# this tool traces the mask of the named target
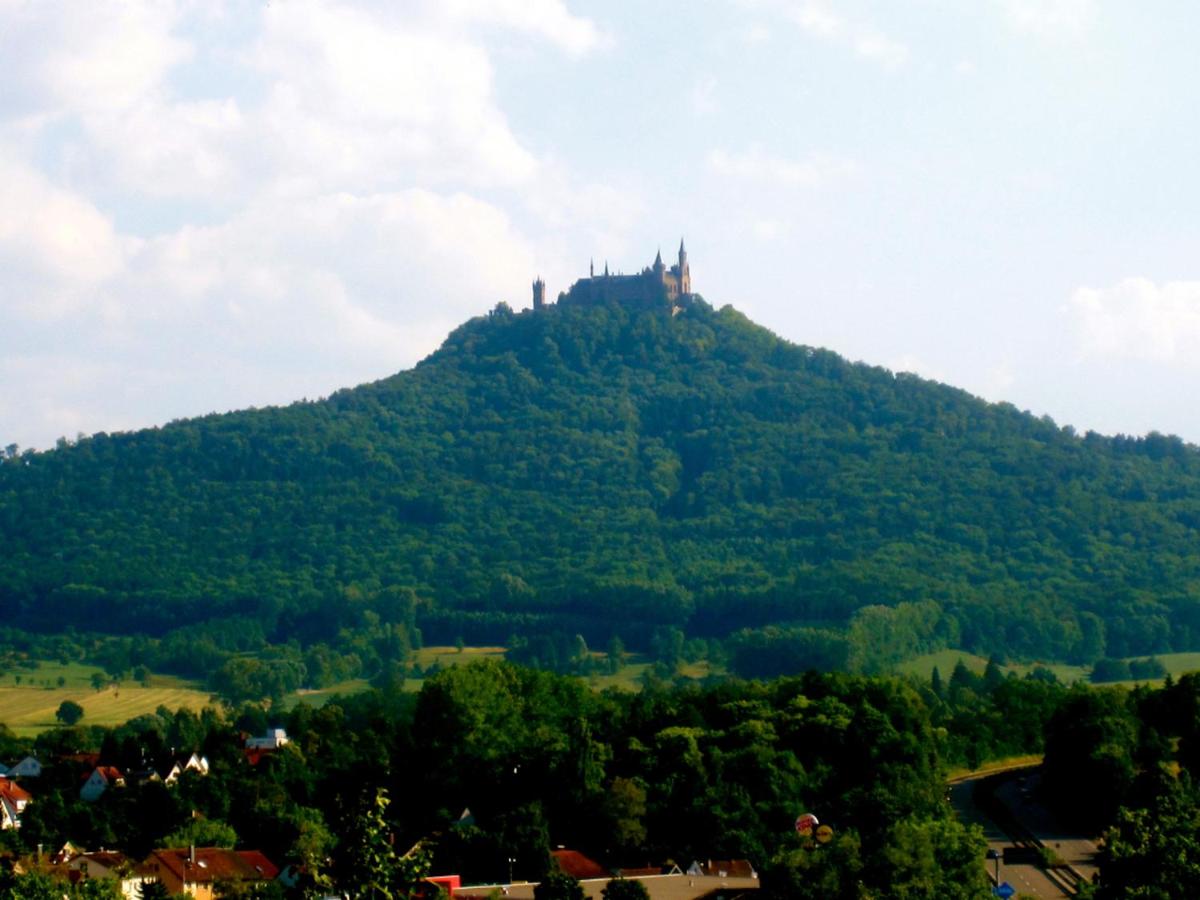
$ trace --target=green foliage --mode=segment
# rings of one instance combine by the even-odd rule
[[[228,824],[219,820],[203,818],[192,818],[183,827],[172,832],[160,840],[160,847],[173,848],[192,846],[232,848],[238,843],[238,836],[235,830]]]
[[[586,895],[578,880],[566,873],[560,871],[556,871],[548,874],[534,889],[534,900],[585,900]]]
[[[1098,900],[1113,900],[1130,897],[1172,899],[1170,898],[1200,896],[1200,809],[1190,780],[1182,784],[1168,779],[1161,784],[1163,789],[1146,808],[1123,809],[1118,813],[1114,826],[1106,832],[1100,856],[1100,874],[1099,885],[1093,896]]]
[[[138,668],[212,678],[212,688],[232,699],[278,696],[294,685],[317,687],[348,677],[392,679],[421,639],[490,643],[560,633],[602,647],[616,632],[630,649],[646,653],[657,628],[705,639],[776,627],[762,639],[780,672],[787,646],[798,650],[799,666],[841,664],[870,673],[923,648],[945,646],[1081,663],[1200,647],[1200,556],[1194,553],[1200,494],[1200,453],[1175,438],[1081,436],[1003,404],[990,405],[951,388],[787,343],[734,312],[697,301],[675,316],[617,306],[561,306],[468,321],[416,369],[315,402],[183,421],[135,433],[93,435],[45,453],[18,453],[0,461],[0,614],[37,631],[77,622],[136,639],[104,648],[104,670],[117,677]],[[734,659],[747,670],[756,638],[745,636]],[[654,647],[667,671],[676,664],[676,643]],[[296,640],[295,652],[266,650]]]
[[[1117,809],[1125,800],[1133,784],[1139,725],[1135,710],[1124,693],[1111,689],[1074,689],[1047,722],[1044,770],[1047,796],[1065,820],[1084,829],[1094,829],[1112,821]]]
[[[170,900],[171,896],[170,892],[163,882],[156,880],[144,881],[137,887],[137,894],[140,900]]]
[[[938,900],[946,897],[977,898],[983,900],[992,896],[990,883],[980,862],[988,846],[978,825],[966,827],[954,819],[931,820],[907,819],[897,822],[892,828],[883,858],[887,868],[887,896],[905,900]]]
[[[405,855],[397,854],[385,816],[389,801],[386,789],[377,787],[372,798],[363,803],[358,814],[351,822],[351,829],[339,854],[337,883],[352,900],[398,900],[409,896],[413,888],[430,873],[430,859],[428,853],[418,848]]]
[[[650,900],[650,896],[644,885],[639,881],[622,878],[617,878],[609,881],[600,894],[603,900]]]
[[[55,718],[64,725],[68,726],[73,726],[79,722],[84,716],[85,711],[82,706],[75,702],[70,700],[63,700],[59,706],[55,714]]]
[[[0,877],[0,900],[121,900],[122,896],[118,882],[111,879],[87,879],[72,885],[66,884],[41,873],[35,872],[17,876],[8,869]]]

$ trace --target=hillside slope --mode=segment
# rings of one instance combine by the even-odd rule
[[[989,405],[959,390],[783,341],[730,308],[715,310],[699,300],[676,316],[611,306],[557,306],[516,315],[502,310],[463,325],[415,369],[314,402],[193,419],[134,433],[95,436],[51,452],[19,455],[0,466],[0,614],[18,626],[158,634],[202,620],[245,616],[275,639],[323,640],[370,614],[387,618],[398,587],[415,589],[426,636],[497,640],[539,630],[578,631],[597,641],[617,630],[634,641],[659,624],[706,636],[779,623],[840,627],[863,605],[935,601],[940,636],[975,650],[1069,659],[1200,648],[1200,452],[1176,439],[1080,436],[1004,404]]]

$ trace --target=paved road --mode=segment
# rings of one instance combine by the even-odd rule
[[[1006,805],[1014,817],[1046,846],[1052,849],[1087,880],[1091,881],[1098,869],[1096,862],[1097,847],[1094,841],[1062,827],[1048,810],[1036,800],[1041,776],[1039,771],[1032,771],[1027,775],[1012,779],[1000,786],[996,792],[996,798]]]
[[[1002,854],[1005,849],[1013,846],[1011,839],[971,801],[975,781],[964,781],[950,787],[951,801],[962,821],[981,825],[990,848]],[[1000,880],[1009,882],[1019,893],[1048,900],[1060,900],[1069,896],[1037,866],[1032,864],[1007,864],[1001,861],[1000,868]],[[988,859],[985,863],[990,876],[995,872],[994,863]]]

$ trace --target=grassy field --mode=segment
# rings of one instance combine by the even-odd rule
[[[415,652],[415,662],[423,669],[436,663],[442,667],[467,663],[475,660],[487,658],[502,659],[506,653],[506,648],[495,646],[471,646],[463,647],[461,651],[454,646],[431,646],[421,648]]]
[[[140,715],[152,713],[161,705],[172,710],[183,707],[198,710],[211,703],[209,693],[186,687],[143,686],[131,683],[115,687],[108,687],[98,692],[91,688],[60,688],[0,687],[0,721],[9,726],[18,736],[33,736],[56,725],[55,712],[64,700],[73,700],[85,710],[80,724],[114,726]]]
[[[1200,671],[1200,653],[1194,652],[1160,654],[1156,657],[1162,662],[1168,673],[1174,677],[1190,672]]]
[[[987,666],[988,659],[962,650],[945,649],[904,662],[897,667],[898,673],[914,675],[923,679],[930,679],[933,668],[937,667],[943,679],[948,679],[960,659],[969,670],[977,674],[982,674]],[[1010,672],[1023,676],[1036,667],[1048,669],[1056,675],[1061,682],[1069,684],[1086,679],[1089,671],[1087,667],[1055,663],[1033,662],[1035,663],[1014,663],[1000,667],[1006,675]]]
[[[91,665],[42,661],[29,668],[16,668],[0,676],[0,720],[20,736],[33,736],[57,725],[55,713],[63,700],[73,700],[85,710],[80,725],[116,725],[143,714],[152,713],[161,705],[173,710],[182,707],[198,709],[211,704],[210,695],[187,682],[170,676],[152,675],[148,687],[133,681],[126,681],[117,686],[107,685],[99,692],[93,685],[93,676],[103,671]]]
[[[913,675],[926,680],[930,679],[935,666],[939,671],[943,679],[947,680],[960,660],[969,670],[977,674],[982,674],[987,664],[987,659],[961,650],[945,649],[904,662],[897,667],[898,673]]]
[[[961,650],[948,649],[909,660],[896,668],[901,674],[912,674],[924,679],[930,678],[934,667],[938,668],[943,680],[948,679],[959,659],[974,673],[983,673],[987,663],[987,659]],[[1090,667],[1055,663],[1015,663],[1002,667],[1006,674],[1012,672],[1022,677],[1037,665],[1052,671],[1061,682],[1067,684],[1088,680]],[[1184,673],[1200,671],[1200,653],[1194,652],[1160,654],[1156,655],[1171,676],[1176,678]],[[1114,682],[1108,684],[1131,686],[1141,684],[1156,685],[1161,684],[1161,680]],[[1146,656],[1129,657],[1129,659],[1140,659]]]

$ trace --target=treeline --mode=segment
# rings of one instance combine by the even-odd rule
[[[312,403],[199,418],[134,433],[93,435],[40,454],[7,449],[0,473],[0,616],[32,631],[74,628],[162,639],[205,622],[254,622],[268,644],[326,645],[344,655],[342,633],[372,636],[372,603],[391,590],[411,591],[417,627],[430,643],[498,643],[563,633],[601,647],[614,637],[638,652],[664,626],[707,641],[742,632],[741,660],[801,654],[813,663],[875,672],[912,648],[956,644],[972,651],[1079,663],[1200,648],[1199,452],[1175,438],[1082,435],[1004,405],[987,404],[959,390],[785,342],[728,308],[716,310],[699,300],[675,317],[614,306],[548,308],[538,313],[500,313],[466,323],[416,369]],[[933,604],[931,632],[896,611]]]

